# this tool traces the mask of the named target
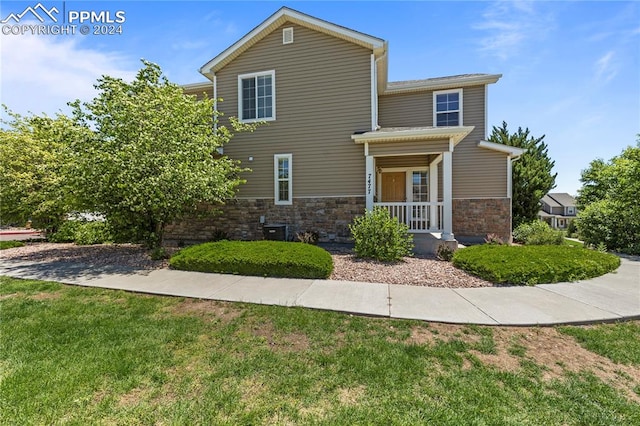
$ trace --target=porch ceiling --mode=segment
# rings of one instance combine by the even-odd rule
[[[351,137],[355,143],[381,143],[406,142],[426,140],[440,140],[444,139],[451,140],[455,145],[474,130],[474,126],[458,126],[454,127],[411,127],[383,128],[373,131],[353,134]]]

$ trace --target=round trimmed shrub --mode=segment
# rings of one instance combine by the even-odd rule
[[[170,258],[169,265],[175,269],[204,272],[258,276],[296,278],[328,278],[333,270],[333,261],[331,255],[325,250],[319,247],[302,243],[275,241],[218,241],[191,246],[181,250]]]
[[[588,279],[599,276],[617,269],[620,264],[620,259],[614,255],[567,245],[559,246],[554,245],[540,246],[514,246],[480,245],[457,250],[453,257],[453,265],[490,282],[523,285],[531,285]]]

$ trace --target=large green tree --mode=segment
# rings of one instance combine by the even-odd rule
[[[72,103],[75,118],[81,125],[95,130],[90,136],[76,141],[72,146],[73,155],[71,176],[84,208],[105,214],[121,238],[143,241],[153,247],[162,244],[165,226],[186,215],[196,213],[202,204],[220,203],[233,196],[242,179],[238,178],[239,163],[226,157],[217,155],[216,150],[229,140],[231,133],[223,125],[214,130],[213,99],[201,99],[185,95],[179,86],[167,81],[158,65],[143,61],[144,65],[132,82],[126,82],[121,79],[104,76],[95,84],[99,94],[92,101],[82,104],[78,101]]]
[[[49,230],[54,230],[73,206],[73,195],[68,186],[65,177],[64,166],[68,157],[68,149],[73,140],[86,136],[91,133],[88,129],[79,127],[68,117],[58,113],[55,118],[35,115],[23,116],[12,112],[4,107],[8,119],[2,122],[6,127],[0,131],[0,220],[2,224],[15,223],[23,225],[30,219],[34,227]]]
[[[635,147],[629,146],[619,155],[606,162],[601,159],[597,159],[591,162],[588,168],[582,171],[581,180],[583,185],[578,194],[578,203],[580,210],[577,221],[578,230],[581,237],[586,243],[595,246],[602,244],[608,249],[631,254],[640,254],[640,204],[638,200],[640,193],[640,134]]]
[[[489,141],[525,149],[527,150],[518,160],[513,163],[512,174],[513,191],[512,198],[512,222],[514,228],[523,223],[531,222],[536,219],[541,206],[540,201],[545,194],[555,187],[555,179],[557,175],[551,173],[554,163],[548,155],[548,148],[544,140],[544,135],[538,138],[531,136],[528,127],[524,131],[520,126],[515,133],[510,133],[507,127],[507,123],[503,121],[501,128],[493,126]]]

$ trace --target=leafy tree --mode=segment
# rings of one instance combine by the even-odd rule
[[[216,149],[228,141],[232,134],[223,126],[214,129],[213,99],[200,100],[184,94],[181,88],[164,77],[158,65],[143,61],[144,66],[131,83],[104,75],[97,83],[98,96],[88,103],[75,102],[71,104],[76,120],[85,127],[95,129],[95,133],[73,143],[72,180],[84,207],[105,214],[120,239],[143,241],[150,246],[161,246],[166,225],[189,214],[198,212],[203,204],[220,203],[233,196],[242,179],[238,179],[239,163],[216,154]]]
[[[56,229],[73,204],[73,197],[67,185],[64,168],[68,153],[68,147],[73,140],[89,133],[89,130],[76,126],[70,118],[58,113],[55,118],[32,115],[26,117],[12,112],[5,106],[5,113],[10,119],[2,122],[8,127],[0,130],[0,189],[0,218],[3,224],[12,223],[25,224],[27,220],[31,220],[33,226],[51,231]]]
[[[582,172],[581,180],[583,187],[579,190],[578,201],[580,209],[577,220],[577,225],[580,237],[588,244],[594,246],[604,244],[607,249],[632,254],[640,254],[640,205],[637,198],[640,193],[640,135],[638,135],[636,147],[629,146],[619,155],[606,162],[601,159],[593,160],[587,169]]]
[[[524,131],[520,126],[516,133],[510,134],[507,128],[507,123],[503,121],[501,128],[494,126],[488,141],[526,149],[525,153],[513,164],[512,186],[513,190],[512,199],[512,222],[514,228],[521,224],[530,222],[535,220],[540,209],[540,201],[545,194],[555,187],[555,179],[558,174],[552,174],[551,171],[555,163],[549,158],[547,145],[543,140],[545,136],[537,138],[531,136],[528,127]]]

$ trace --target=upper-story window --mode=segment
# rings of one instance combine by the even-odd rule
[[[434,111],[434,126],[438,127],[453,126],[462,126],[462,89],[454,89],[456,90],[436,91],[433,93]]]
[[[239,101],[238,110],[238,115],[242,122],[266,121],[275,120],[275,71],[264,71],[266,72],[238,75],[238,97]]]

